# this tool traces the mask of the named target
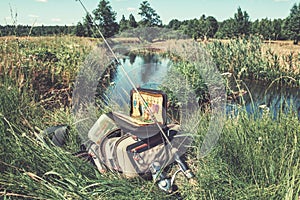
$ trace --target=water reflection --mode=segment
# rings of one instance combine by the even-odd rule
[[[231,101],[231,105],[228,106],[228,111],[233,111],[236,107],[236,103],[245,104],[246,109],[248,113],[255,114],[261,114],[264,108],[266,108],[272,112],[275,117],[282,111],[286,113],[291,111],[296,112],[300,117],[300,93],[299,88],[293,88],[280,85],[276,84],[272,84],[261,81],[245,81],[243,82],[239,82],[240,87],[238,88],[236,87],[237,83],[235,82],[231,82],[231,88],[237,91],[239,90],[246,91],[242,98],[239,98],[238,101]]]
[[[115,76],[113,80],[113,86],[108,89],[107,96],[111,97],[110,103],[113,103],[114,108],[127,113],[129,112],[129,100],[130,92],[133,88],[132,84],[133,83],[136,87],[140,87],[152,89],[157,89],[157,86],[162,82],[168,71],[172,63],[169,59],[159,56],[155,54],[151,54],[139,55],[130,54],[123,59],[121,64],[123,65],[124,69],[129,76],[132,81],[131,84],[129,81],[121,67],[117,67]]]
[[[130,53],[128,57],[129,57],[129,62],[132,66],[135,62],[136,56],[136,54]],[[125,60],[124,59],[123,63],[127,62]],[[125,57],[125,59],[126,59],[126,58]]]
[[[289,112],[291,109],[300,116],[300,93],[299,88],[291,88],[275,84],[271,85],[268,83],[260,81],[244,81],[240,82],[232,81],[227,85],[234,91],[231,101],[228,102],[227,109],[228,114],[238,114],[238,108],[245,104],[246,111],[251,114],[258,115],[262,113],[263,108],[267,108],[276,116],[281,112],[279,111]],[[122,60],[122,64],[125,70],[136,87],[142,87],[152,89],[157,89],[157,86],[161,84],[166,77],[168,71],[172,65],[172,61],[168,58],[164,58],[155,54],[150,54],[140,55],[130,54]],[[113,103],[114,101],[114,106],[127,113],[129,112],[129,102],[130,90],[133,88],[125,74],[120,67],[117,67],[114,73],[111,86],[108,90],[106,94]],[[244,94],[242,98],[238,96],[242,93]]]
[[[166,66],[162,66],[162,62],[157,58],[159,57],[152,54],[148,54],[148,55],[143,56],[144,63],[141,67],[141,80],[143,84],[147,83],[148,82],[152,80],[150,79],[156,78],[152,76],[158,76],[162,78],[166,75],[164,74],[162,74],[158,75],[159,68],[163,68]],[[164,76],[159,76],[162,75]],[[163,73],[162,71],[161,73]]]

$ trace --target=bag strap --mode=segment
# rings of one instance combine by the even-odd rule
[[[160,132],[155,135],[151,137],[142,139],[133,144],[129,145],[126,149],[126,150],[131,152],[132,153],[139,153],[152,148],[160,144],[165,143],[166,145],[166,142],[164,138]],[[166,134],[169,140],[172,141],[176,134],[178,133],[179,129],[180,126],[178,125],[173,124],[165,127],[163,130]]]
[[[70,127],[67,125],[56,125],[58,126],[54,126],[47,128],[48,129],[44,130],[44,134],[50,138],[53,143],[57,146],[62,147],[64,145],[65,145],[67,139],[69,135],[69,133]]]

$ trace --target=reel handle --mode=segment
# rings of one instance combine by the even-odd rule
[[[186,163],[183,162],[180,158],[178,154],[175,154],[175,160],[178,164],[182,172],[183,172],[187,179],[190,179],[194,177],[195,176],[191,170],[187,167]]]
[[[160,164],[157,162],[155,162],[150,165],[150,170],[152,174],[152,177],[155,182],[157,182],[158,187],[162,190],[168,193],[171,193],[172,191],[172,184],[171,179],[166,177],[166,175],[162,170]]]

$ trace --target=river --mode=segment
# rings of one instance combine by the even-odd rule
[[[292,88],[276,84],[272,84],[260,81],[251,81],[230,81],[229,84],[231,89],[236,94],[228,97],[228,102],[226,107],[227,113],[236,113],[238,109],[241,105],[245,105],[244,107],[249,114],[258,114],[267,110],[271,112],[276,116],[280,110],[287,112],[291,110],[298,113],[300,117],[300,92],[299,88]],[[134,85],[137,87],[156,89],[166,76],[168,71],[172,66],[172,62],[170,59],[153,54],[137,55],[132,54],[121,59],[123,67],[130,77]],[[113,101],[119,105],[121,110],[128,112],[128,104],[130,91],[133,87],[120,67],[117,67],[112,84],[107,94]],[[239,93],[236,91],[244,91],[242,97],[235,98]],[[240,88],[237,87],[237,82],[240,86]]]

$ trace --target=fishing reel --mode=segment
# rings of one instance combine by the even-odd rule
[[[187,179],[191,179],[195,176],[194,175],[190,169],[188,169],[187,165],[183,162],[177,154],[175,154],[175,160],[177,163],[179,167],[179,169],[173,174],[171,178],[167,176],[165,172],[163,172],[163,170],[158,162],[151,163],[150,170],[151,171],[153,180],[157,183],[158,187],[165,192],[170,193],[174,192],[177,189],[174,183],[176,176],[179,172],[182,172],[185,176]]]

